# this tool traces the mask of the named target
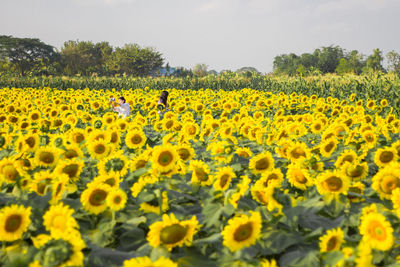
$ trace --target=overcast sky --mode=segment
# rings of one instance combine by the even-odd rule
[[[60,49],[65,40],[74,40],[107,41],[113,46],[122,46],[127,43],[136,43],[142,46],[150,46],[161,52],[170,65],[191,68],[198,63],[205,63],[212,69],[219,71],[226,69],[234,70],[246,66],[252,66],[263,72],[272,72],[273,60],[276,55],[293,52],[299,54],[307,52],[312,53],[314,49],[322,46],[337,45],[347,50],[356,49],[366,55],[371,54],[374,48],[380,48],[384,54],[392,50],[400,52],[400,0],[0,0],[0,35],[12,35],[18,37],[35,37]]]

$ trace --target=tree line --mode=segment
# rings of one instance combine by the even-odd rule
[[[113,47],[107,42],[102,42],[94,43],[90,41],[66,41],[63,45],[60,50],[35,38],[19,38],[2,35],[0,38],[0,72],[5,73],[18,74],[22,76],[29,75],[77,75],[88,76],[94,74],[104,76],[113,76],[117,74],[123,74],[135,76],[147,76],[152,74],[164,65],[164,60],[161,53],[150,47],[141,47],[137,44],[127,44],[122,47]]]
[[[279,55],[274,58],[273,67],[275,73],[279,74],[296,75],[298,74],[303,75],[319,73],[335,73],[339,74],[352,73],[356,74],[367,73],[373,71],[387,71],[400,72],[400,55],[395,51],[391,51],[386,54],[387,66],[387,70],[382,65],[384,58],[382,51],[378,49],[374,49],[372,55],[366,56],[355,50],[347,51],[338,46],[331,46],[315,49],[313,53],[305,53],[298,55],[292,53]]]

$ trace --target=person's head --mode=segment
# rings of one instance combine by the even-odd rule
[[[124,97],[122,96],[118,98],[118,102],[119,104],[123,104],[127,102],[126,101]]]
[[[162,91],[162,92],[160,96],[160,102],[161,102],[166,106],[167,104],[168,92],[166,91]]]

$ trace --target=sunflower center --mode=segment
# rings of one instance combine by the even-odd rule
[[[94,152],[97,154],[103,154],[106,150],[106,148],[104,144],[97,144],[94,149]]]
[[[264,181],[264,186],[267,187],[269,182],[270,181],[278,179],[278,177],[276,173],[272,173],[270,174],[269,174],[265,182]]]
[[[248,222],[248,223],[240,225],[235,231],[234,234],[234,240],[238,242],[241,242],[246,240],[252,235],[253,231],[253,226],[251,222]]]
[[[147,161],[143,160],[138,160],[136,163],[135,168],[138,169],[142,168],[146,165]]]
[[[291,150],[291,154],[293,158],[297,159],[301,157],[306,157],[306,155],[304,151],[300,148],[295,148],[292,152]]]
[[[343,186],[343,182],[342,181],[339,177],[333,176],[325,180],[325,184],[328,190],[332,192],[336,192],[341,190]]]
[[[182,240],[186,235],[188,231],[188,228],[183,226],[178,223],[171,225],[163,228],[160,234],[160,239],[162,243],[167,244],[173,244],[178,242]]]
[[[158,158],[158,163],[163,166],[167,166],[171,163],[173,159],[173,154],[172,156],[171,152],[167,151],[162,151],[164,152],[161,152]]]
[[[202,181],[207,181],[208,179],[207,173],[201,168],[195,168],[195,173],[198,179]]]
[[[116,196],[113,200],[114,204],[120,204],[122,199],[121,198],[120,196]]]
[[[341,166],[342,164],[343,166],[344,162],[348,162],[352,163],[354,160],[353,156],[351,155],[346,155],[342,160]]]
[[[5,230],[10,233],[14,232],[18,230],[22,223],[22,216],[17,214],[14,214],[10,216],[6,219],[5,226]]]
[[[264,170],[269,168],[270,164],[269,160],[266,158],[262,158],[258,160],[255,165],[256,170]]]
[[[331,142],[329,143],[325,146],[324,147],[325,152],[329,153],[330,152],[332,151],[334,147],[334,144],[335,143]]]
[[[46,163],[46,164],[50,164],[54,162],[55,158],[53,154],[51,152],[47,152],[45,151],[41,153],[39,157],[40,161]]]
[[[33,137],[29,137],[25,140],[26,144],[28,144],[29,147],[32,148],[34,147],[36,143],[34,138]]]
[[[76,137],[74,138],[76,143],[82,143],[80,142],[84,141],[85,138],[83,134],[78,133],[74,136]]]
[[[296,181],[297,182],[301,184],[305,184],[307,182],[307,178],[305,177],[301,171],[299,171],[295,173],[294,176],[294,177]]]
[[[116,184],[116,182],[114,178],[109,178],[107,179],[103,182],[111,186],[112,187],[114,187]]]
[[[89,199],[89,203],[94,206],[99,206],[103,204],[107,196],[107,192],[101,189],[95,189],[91,194]]]
[[[393,160],[394,156],[394,154],[390,151],[384,151],[384,153],[383,151],[379,157],[379,160],[383,163],[387,163]]]
[[[136,145],[141,143],[142,141],[142,139],[140,135],[135,135],[131,138],[131,142]]]
[[[334,237],[331,237],[327,243],[327,251],[331,251],[334,250],[338,242],[337,238],[333,236]]]
[[[221,176],[220,181],[220,187],[223,188],[227,183],[229,181],[230,175],[226,174],[225,174]]]
[[[68,159],[69,159],[73,158],[78,157],[78,153],[74,150],[70,149],[71,150],[67,150],[64,154],[64,156]]]
[[[178,150],[178,153],[181,159],[185,161],[186,160],[190,157],[190,153],[189,152],[186,148],[182,148]]]
[[[77,164],[72,164],[65,166],[62,170],[62,172],[68,175],[70,179],[71,178],[72,178],[76,176],[78,172],[79,168]]]
[[[370,236],[377,240],[382,241],[386,240],[387,234],[385,229],[381,224],[380,222],[374,220],[370,222],[369,229],[368,229]]]

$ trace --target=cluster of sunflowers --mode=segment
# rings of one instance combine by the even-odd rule
[[[354,93],[348,99],[264,92],[246,88],[234,91],[212,90],[183,90],[169,89],[168,111],[160,113],[157,106],[159,91],[148,88],[122,91],[131,107],[131,115],[123,119],[113,112],[107,100],[121,93],[114,90],[60,90],[49,88],[1,88],[0,93],[0,238],[2,245],[0,261],[6,265],[39,266],[81,266],[85,265],[142,266],[364,266],[397,264],[400,219],[400,121],[386,100],[361,99]]]

